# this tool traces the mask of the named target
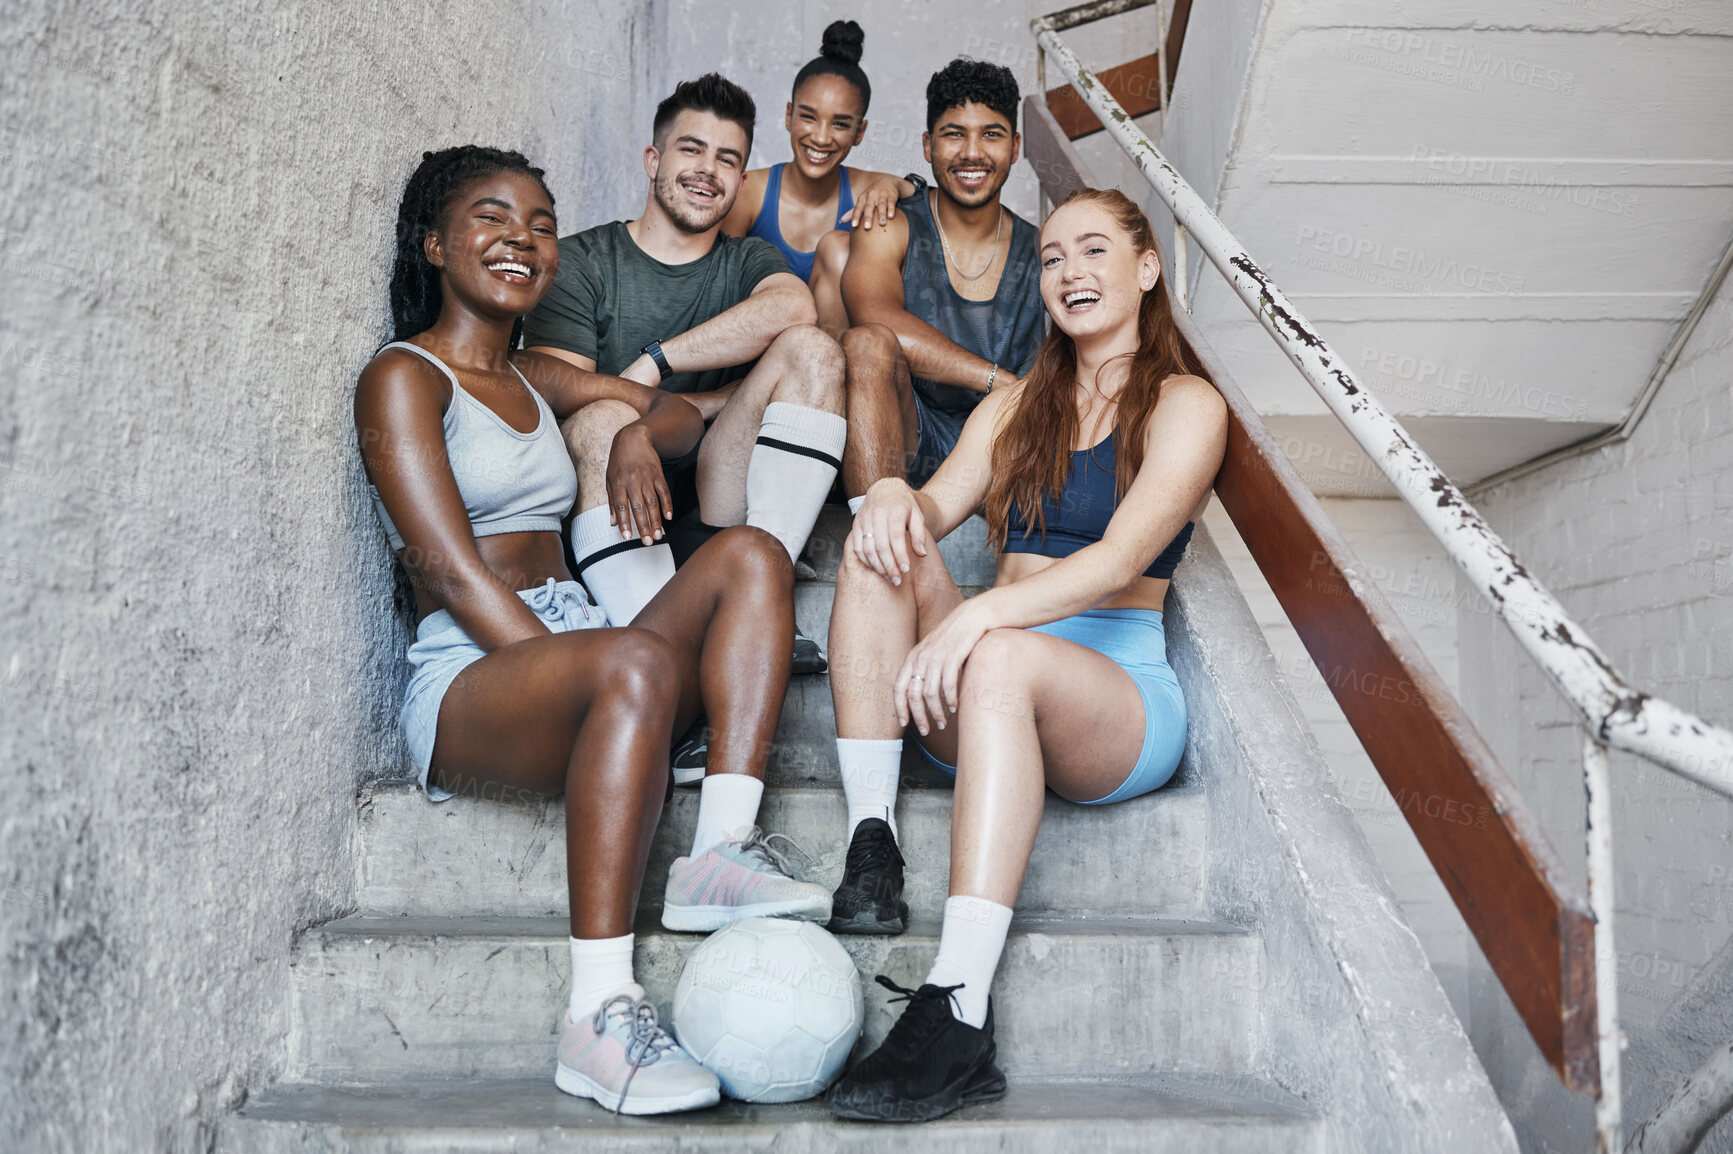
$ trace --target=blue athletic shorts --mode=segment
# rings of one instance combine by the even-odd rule
[[[1186,707],[1178,682],[1167,661],[1162,613],[1151,610],[1127,609],[1097,609],[1030,629],[1085,646],[1113,660],[1130,675],[1143,701],[1145,727],[1141,753],[1124,782],[1106,796],[1080,804],[1106,804],[1125,800],[1158,789],[1172,777],[1183,755],[1187,721]],[[917,739],[916,745],[930,762],[954,778],[956,770],[932,755]]]
[[[441,609],[421,621],[407,654],[412,670],[401,714],[401,724],[411,758],[418,769],[418,781],[430,801],[445,801],[455,795],[428,782],[440,705],[449,687],[462,670],[485,655],[446,610]],[[545,586],[517,594],[536,612],[552,634],[608,625],[603,610],[590,604],[582,586],[576,581],[555,582],[551,577]]]

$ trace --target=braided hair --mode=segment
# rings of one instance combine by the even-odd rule
[[[797,73],[793,85],[793,92],[797,93],[803,84],[812,77],[823,75],[834,75],[843,79],[857,89],[862,101],[861,109],[863,117],[870,103],[871,87],[865,72],[858,65],[864,47],[864,32],[856,22],[839,20],[831,23],[824,31],[819,56],[810,61]]]
[[[424,152],[422,162],[406,183],[399,210],[396,235],[397,245],[390,286],[394,340],[403,341],[432,327],[439,317],[442,304],[440,272],[425,256],[424,241],[427,234],[442,227],[448,207],[471,181],[503,172],[523,173],[535,178],[552,205],[554,199],[545,182],[543,169],[532,166],[521,153],[474,145],[466,145],[437,151]],[[521,318],[514,327],[511,344],[515,347],[521,335]]]

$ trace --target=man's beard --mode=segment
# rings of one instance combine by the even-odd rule
[[[700,234],[716,226],[727,214],[732,204],[731,199],[721,195],[721,185],[717,185],[719,196],[709,211],[700,210],[688,202],[676,178],[659,172],[653,184],[655,200],[675,226],[682,231],[691,234]]]

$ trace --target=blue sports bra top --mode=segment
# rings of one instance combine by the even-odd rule
[[[761,238],[776,246],[786,256],[792,272],[804,281],[810,282],[814,264],[815,252],[803,252],[792,247],[782,236],[779,225],[779,209],[780,187],[786,162],[773,165],[769,170],[763,203],[756,219],[746,235]],[[854,204],[848,171],[845,167],[841,172],[836,228],[845,228],[841,218],[852,209]]]
[[[1117,458],[1112,435],[1092,448],[1072,451],[1071,468],[1057,504],[1050,495],[1043,498],[1042,508],[1044,535],[1032,536],[1032,528],[1014,499],[1007,515],[1007,539],[1003,552],[1036,554],[1056,558],[1065,557],[1090,544],[1100,541],[1117,504],[1116,479]],[[1146,577],[1170,580],[1192,536],[1194,525],[1189,520],[1144,573]]]
[[[475,537],[526,531],[559,532],[577,497],[577,476],[556,421],[544,399],[524,380],[538,411],[538,425],[532,433],[520,433],[463,388],[452,370],[431,352],[409,342],[394,342],[384,347],[409,350],[441,369],[452,385],[452,398],[442,419],[447,453]],[[372,483],[368,486],[394,553],[405,544]]]

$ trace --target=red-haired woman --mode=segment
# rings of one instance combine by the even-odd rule
[[[883,773],[859,775],[890,791],[870,799],[849,798],[851,818],[870,808],[891,824],[902,735],[912,725],[923,753],[956,777],[950,882],[938,959],[918,991],[901,990],[910,1004],[882,1047],[852,1069],[831,1093],[832,1110],[847,1118],[920,1121],[1003,1095],[988,996],[1048,790],[1079,804],[1115,803],[1159,788],[1174,774],[1185,744],[1186,707],[1165,655],[1162,610],[1166,589],[1223,458],[1226,408],[1173,319],[1150,223],[1138,207],[1119,191],[1077,191],[1049,216],[1040,233],[1041,291],[1053,325],[1026,380],[988,396],[970,417],[955,449],[921,491],[887,478],[869,489],[846,545],[831,626],[831,674],[840,741],[851,758],[877,760]],[[981,507],[1000,551],[995,588],[964,601],[933,544]],[[893,847],[876,876],[853,879],[900,930],[901,859]],[[844,884],[835,917],[850,916]]]

